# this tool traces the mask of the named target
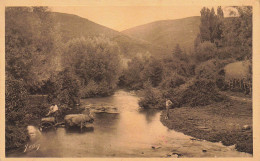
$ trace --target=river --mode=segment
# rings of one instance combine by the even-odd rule
[[[43,133],[44,143],[45,150],[41,152],[41,157],[168,157],[234,157],[249,157],[252,155],[245,153],[236,151],[233,146],[225,146],[220,143],[214,143],[202,140],[199,140],[167,128],[160,121],[160,111],[148,110],[141,110],[138,104],[138,97],[134,94],[130,92],[119,90],[113,95],[108,97],[84,99],[80,101],[82,107],[90,105],[98,106],[109,105],[118,108],[119,114],[98,113],[94,115],[95,119],[94,124],[94,130],[82,133],[78,132],[68,132],[63,128],[59,128],[55,131]],[[28,154],[23,157],[30,157],[30,155]]]

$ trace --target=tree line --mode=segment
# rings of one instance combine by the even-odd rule
[[[33,94],[43,94],[48,95],[48,103],[56,103],[64,110],[72,107],[79,102],[79,98],[111,95],[119,87],[134,90],[142,90],[144,94],[139,103],[143,108],[164,108],[165,99],[172,99],[173,107],[205,105],[225,99],[218,91],[224,85],[219,74],[219,70],[229,63],[242,60],[252,61],[252,7],[234,7],[238,12],[234,13],[229,17],[224,17],[222,8],[218,6],[216,15],[214,9],[202,8],[200,31],[194,42],[194,50],[188,52],[179,45],[174,46],[172,54],[164,57],[136,56],[129,61],[127,69],[121,66],[122,54],[117,44],[104,36],[74,38],[64,43],[58,24],[56,24],[48,7],[6,7],[5,47],[6,61],[5,67],[6,89],[5,93],[6,99],[5,113],[6,117],[6,149],[21,147],[26,140],[25,126],[33,120],[39,120],[46,112],[48,104],[41,104],[32,107],[28,102]]]
[[[239,7],[232,7],[238,12],[231,12],[229,16],[224,17],[224,13],[220,5],[215,13],[214,7],[210,9],[205,7],[201,8],[201,14],[199,32],[194,42],[194,50],[187,52],[177,44],[173,49],[172,54],[160,59],[155,58],[137,57],[128,63],[128,69],[125,70],[120,80],[124,84],[131,89],[144,90],[143,97],[139,102],[140,106],[147,108],[165,108],[165,99],[171,99],[173,103],[172,107],[207,105],[212,103],[221,101],[225,99],[225,96],[221,95],[218,91],[227,89],[227,85],[225,82],[225,78],[220,72],[227,64],[239,61],[248,61],[252,64],[252,7],[247,6]],[[252,75],[252,68],[247,75]]]
[[[5,82],[6,86],[5,90],[6,102],[5,110],[6,120],[6,150],[19,147],[27,140],[25,129],[26,125],[39,121],[41,117],[45,116],[47,108],[51,103],[55,103],[60,107],[61,111],[65,111],[79,103],[80,98],[111,95],[117,87],[118,80],[121,70],[121,54],[117,44],[102,35],[90,38],[73,38],[67,42],[63,41],[59,26],[54,20],[49,7],[7,7],[5,12],[6,16],[5,51],[6,55],[5,74]],[[42,103],[31,104],[33,94],[48,95],[47,102],[39,100]]]

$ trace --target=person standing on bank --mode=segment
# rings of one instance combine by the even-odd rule
[[[169,119],[169,109],[172,104],[172,101],[170,99],[166,99],[166,117],[165,118],[166,120]]]

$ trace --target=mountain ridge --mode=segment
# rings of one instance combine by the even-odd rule
[[[75,15],[71,14],[55,12],[51,12],[52,15],[55,22],[56,23],[57,23],[62,34],[62,38],[64,42],[66,42],[70,40],[70,39],[84,37],[91,37],[103,35],[110,39],[111,40],[116,42],[119,46],[121,51],[124,55],[126,57],[133,57],[140,54],[151,53],[149,54],[158,56],[162,55],[167,54],[170,52],[161,47],[150,43],[145,40],[141,40],[137,38],[131,37],[125,34],[94,22],[85,18]]]
[[[160,20],[141,25],[121,31],[123,33],[132,37],[133,37],[144,40],[170,50],[174,48],[176,44],[179,44],[183,49],[188,50],[193,49],[193,44],[196,37],[199,32],[200,18],[200,16],[191,16],[193,17],[188,17],[179,19],[167,20]]]

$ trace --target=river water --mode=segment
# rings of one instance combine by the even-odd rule
[[[236,151],[233,146],[225,146],[220,143],[214,143],[206,141],[194,139],[191,137],[167,128],[160,121],[160,111],[145,110],[141,110],[138,104],[138,98],[135,94],[121,90],[119,90],[113,95],[109,97],[85,99],[81,100],[81,107],[88,106],[89,104],[97,106],[109,105],[118,108],[119,114],[98,113],[94,115],[95,119],[94,124],[94,130],[86,132],[68,132],[63,128],[59,128],[55,131],[45,133],[41,134],[45,141],[41,145],[44,150],[40,151],[38,156],[45,157],[168,157],[177,157],[178,154],[181,157],[249,157],[252,155],[245,153]],[[29,153],[22,156],[30,157]]]

